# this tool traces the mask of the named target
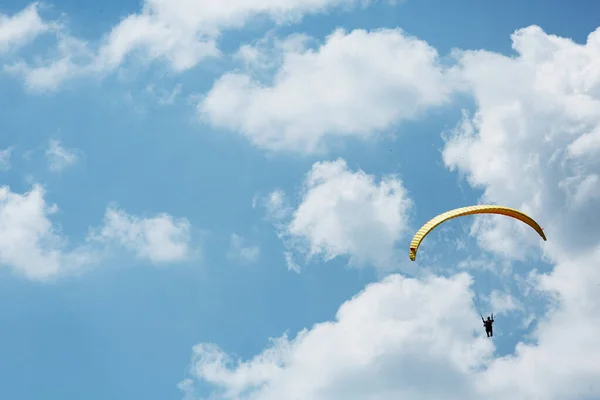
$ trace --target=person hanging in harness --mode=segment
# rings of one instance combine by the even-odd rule
[[[492,337],[493,335],[493,321],[494,323],[493,312],[490,319],[490,316],[487,317],[487,320],[484,319],[482,315],[483,326],[484,326],[486,331],[487,337]]]

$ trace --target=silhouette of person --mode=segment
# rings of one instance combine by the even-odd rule
[[[485,328],[487,336],[488,337],[493,337],[493,324],[494,320],[493,315],[492,313],[490,318],[490,316],[487,317],[487,320],[486,320],[482,317],[483,324]]]

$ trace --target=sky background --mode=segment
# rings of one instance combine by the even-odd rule
[[[0,10],[0,399],[201,399],[278,400],[491,398],[496,399],[600,399],[600,264],[600,153],[600,3],[580,0],[487,3],[476,1],[237,0],[233,1],[183,0],[108,1],[95,5],[70,0],[40,3],[6,0]],[[541,223],[549,239],[543,244],[532,229],[510,218],[467,217],[447,222],[424,240],[416,264],[407,260],[408,243],[420,225],[445,210],[479,203],[496,203],[524,210]],[[493,341],[486,338],[478,313],[497,315]]]

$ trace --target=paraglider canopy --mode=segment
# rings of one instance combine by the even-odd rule
[[[457,217],[476,214],[496,214],[508,216],[519,220],[525,223],[534,229],[542,238],[545,242],[547,240],[544,231],[537,222],[527,215],[520,211],[507,207],[495,205],[479,205],[459,208],[440,214],[429,221],[420,228],[414,236],[410,244],[409,253],[409,258],[415,262],[418,249],[423,239],[437,226],[446,221]]]

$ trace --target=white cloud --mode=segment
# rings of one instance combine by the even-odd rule
[[[534,336],[536,343],[531,345],[520,344],[514,356],[498,360],[490,367],[483,383],[499,398],[508,398],[581,399],[585,398],[594,399],[600,397],[600,366],[596,361],[600,356],[600,344],[597,339],[600,332],[600,305],[598,301],[598,282],[600,277],[598,272],[600,251],[596,251],[590,254],[575,257],[571,260],[557,264],[553,272],[543,278],[539,289],[552,290],[557,304],[548,315],[541,319]]]
[[[265,207],[267,216],[270,219],[274,221],[280,221],[284,219],[290,215],[294,211],[291,207],[284,191],[280,189],[276,189],[270,193],[265,198],[261,198],[261,205]],[[253,201],[256,205],[257,200]]]
[[[24,76],[27,87],[34,90],[55,90],[67,79],[78,76],[91,75],[102,75],[112,72],[133,56],[145,63],[160,60],[167,62],[174,72],[182,72],[193,67],[206,58],[219,57],[221,53],[216,43],[223,31],[242,28],[250,20],[259,16],[266,16],[278,24],[298,22],[304,15],[324,12],[333,7],[361,5],[367,6],[370,0],[235,0],[224,2],[217,2],[210,0],[143,0],[140,12],[128,15],[112,28],[102,39],[98,45],[93,45],[67,34],[64,24],[54,24],[57,35],[57,47],[52,54],[34,65],[21,61],[7,67],[8,71]],[[20,21],[28,22],[31,27],[27,32],[22,28],[23,22],[6,24],[5,33],[7,43],[12,43],[29,32],[38,33],[48,29],[38,16],[36,6],[30,6],[18,15]],[[3,38],[0,19],[0,47]]]
[[[600,74],[595,72],[600,62],[598,38],[600,30],[591,34],[586,45],[578,45],[569,40],[545,34],[539,27],[530,27],[518,31],[513,35],[514,47],[521,57],[511,58],[485,52],[465,52],[460,59],[460,67],[463,78],[477,99],[478,109],[473,119],[466,117],[463,123],[450,138],[444,150],[444,160],[448,166],[465,174],[470,183],[485,190],[484,200],[497,202],[521,209],[530,214],[544,226],[549,238],[548,246],[559,246],[564,250],[574,252],[600,242],[600,214],[596,212],[598,191],[597,176],[600,172],[600,155],[593,146],[586,146],[586,151],[579,145],[600,131]],[[482,233],[482,244],[499,250],[508,255],[522,255],[529,245],[538,245],[539,239],[525,226],[506,218],[496,218],[475,228]]]
[[[302,202],[293,213],[291,220],[283,225],[281,234],[295,249],[306,253],[309,258],[320,255],[329,260],[339,256],[349,256],[351,264],[358,266],[370,264],[383,269],[392,268],[397,260],[394,247],[407,228],[407,214],[412,204],[401,182],[393,177],[386,177],[377,182],[374,177],[362,171],[351,172],[343,159],[332,162],[323,162],[315,163],[306,178]],[[271,199],[278,205],[282,194],[271,194]]]
[[[45,280],[54,278],[63,273],[77,271],[77,268],[92,261],[92,253],[82,247],[70,251],[66,249],[66,240],[50,220],[50,216],[58,211],[58,207],[45,201],[43,188],[37,184],[28,192],[23,194],[13,193],[8,186],[0,187],[0,263],[11,268],[16,272],[34,280]]]
[[[499,398],[575,399],[600,396],[600,366],[592,361],[600,358],[600,343],[596,338],[600,333],[600,306],[597,300],[600,277],[600,241],[597,176],[600,172],[600,159],[595,139],[600,129],[600,29],[591,33],[585,45],[544,33],[538,26],[517,30],[513,36],[513,46],[519,56],[511,58],[487,52],[465,52],[460,55],[460,70],[465,83],[477,100],[478,109],[472,119],[467,117],[450,138],[444,150],[444,159],[447,165],[465,175],[471,184],[484,189],[484,200],[514,206],[531,214],[544,225],[549,240],[544,246],[545,258],[555,266],[550,273],[536,277],[536,289],[552,293],[556,306],[543,320],[535,333],[536,345],[519,345],[515,356],[497,361],[489,370],[485,382]],[[524,226],[506,218],[496,218],[475,227],[482,245],[509,258],[525,256],[538,246],[540,240]]]
[[[182,400],[194,400],[196,399],[194,391],[194,383],[192,379],[186,379],[182,381],[177,385],[180,390],[184,392],[184,399]]]
[[[447,102],[450,91],[444,80],[444,73],[438,64],[437,52],[423,41],[405,35],[401,30],[353,31],[349,33],[337,29],[316,51],[303,45],[308,39],[294,35],[289,43],[280,44],[282,64],[271,86],[266,86],[241,73],[230,73],[221,77],[199,105],[201,118],[216,127],[238,131],[249,138],[254,144],[265,149],[307,152],[321,151],[326,146],[326,140],[338,137],[350,137],[365,138],[390,128],[399,121],[415,118],[429,107]],[[260,62],[260,55],[246,46],[240,54],[253,63]]]
[[[69,79],[86,75],[94,71],[90,63],[93,58],[93,53],[87,42],[78,39],[61,30],[56,31],[56,46],[44,57],[37,60],[34,64],[21,60],[3,66],[5,71],[23,78],[26,88],[33,91],[42,92],[54,91],[64,82]]]
[[[301,267],[295,261],[291,252],[284,252],[284,254],[286,265],[288,270],[293,272],[300,273],[301,271]]]
[[[334,321],[320,323],[302,331],[291,341],[285,336],[273,341],[270,347],[247,361],[231,357],[215,345],[205,343],[194,346],[190,374],[205,387],[209,386],[215,399],[255,400],[288,399],[379,399],[472,399],[484,397],[494,399],[568,399],[595,398],[600,394],[597,379],[600,368],[597,363],[597,328],[581,318],[576,326],[542,323],[542,329],[549,329],[540,346],[553,347],[553,353],[541,357],[534,346],[519,345],[516,356],[495,358],[493,341],[484,339],[479,317],[472,306],[468,275],[461,274],[448,278],[435,277],[421,281],[393,275],[373,285],[341,306]],[[574,322],[567,315],[560,314],[561,323]],[[190,380],[186,379],[185,391],[191,394],[192,386]]]
[[[493,290],[490,294],[489,304],[490,309],[497,315],[506,314],[513,311],[519,310],[523,310],[523,305],[508,292],[501,292],[497,290]]]
[[[0,14],[0,54],[16,49],[29,43],[38,36],[56,27],[54,25],[46,22],[41,18],[38,11],[39,7],[39,3],[33,3],[12,16]]]
[[[5,149],[0,149],[0,171],[6,171],[10,169],[11,165],[11,158],[13,149],[14,148],[10,147]]]
[[[135,253],[139,258],[146,259],[153,263],[161,263],[182,261],[187,259],[190,255],[191,226],[187,218],[175,219],[167,214],[162,214],[149,218],[142,218],[130,215],[112,205],[106,211],[103,227],[90,233],[89,240],[95,242],[115,243]]]
[[[60,172],[71,166],[75,164],[79,158],[78,154],[78,150],[72,149],[68,149],[62,146],[61,142],[53,139],[49,141],[48,149],[47,147],[46,152],[46,156],[48,160],[49,165],[49,169],[54,172]]]
[[[343,5],[351,5],[368,2],[353,0],[260,0],[255,1],[235,0],[224,2],[216,2],[209,0],[145,0],[140,13],[130,15],[113,28],[99,52],[99,62],[110,68],[120,65],[128,55],[135,51],[141,51],[146,59],[150,60],[162,58],[168,61],[174,70],[181,71],[191,68],[204,58],[219,56],[216,41],[221,32],[232,29],[240,29],[252,18],[263,14],[279,24],[297,22],[303,15],[323,12],[332,7]]]
[[[154,263],[181,261],[189,256],[190,224],[186,219],[176,220],[166,214],[144,219],[129,215],[113,207],[107,208],[104,224],[100,229],[91,231],[86,244],[71,247],[67,238],[51,220],[52,215],[58,212],[58,205],[46,203],[44,189],[39,185],[33,185],[31,190],[23,194],[12,192],[8,186],[0,186],[0,265],[9,268],[29,279],[44,281],[51,280],[67,274],[76,274],[82,272],[83,268],[99,263],[104,255],[97,244],[113,242],[135,252],[140,258],[144,258]]]
[[[245,239],[241,236],[236,234],[232,234],[230,240],[230,247],[228,253],[228,257],[234,259],[239,260],[245,262],[255,262],[258,258],[260,254],[260,250],[258,246],[254,245],[247,245]]]
[[[39,14],[40,3],[33,3],[11,17],[0,15],[0,53],[18,49],[31,42],[37,37],[43,34],[50,34],[54,36],[55,45],[44,46],[43,51],[36,55],[33,62],[29,62],[22,59],[16,59],[6,62],[3,66],[4,71],[24,79],[26,88],[36,91],[49,91],[57,89],[61,83],[68,79],[83,75],[89,72],[93,53],[87,42],[78,39],[68,34],[65,25],[61,22],[43,20]]]
[[[262,72],[274,72],[285,60],[285,55],[292,53],[300,53],[305,51],[307,47],[314,39],[305,34],[293,33],[289,35],[282,40],[276,36],[276,31],[269,31],[260,39],[251,44],[242,44],[234,55],[234,59],[241,61],[243,65],[255,74]]]
[[[394,275],[387,277],[383,282],[370,285],[364,291],[342,305],[337,313],[335,321],[316,324],[311,329],[303,330],[291,341],[285,336],[274,341],[270,348],[249,360],[234,360],[215,345],[201,344],[194,347],[190,372],[193,377],[214,387],[214,398],[244,400],[348,399],[458,399],[473,398],[477,395],[476,382],[469,374],[484,366],[492,355],[493,343],[482,336],[479,317],[472,308],[468,288],[470,280],[466,274],[460,274],[449,279],[432,277],[423,282]]]

